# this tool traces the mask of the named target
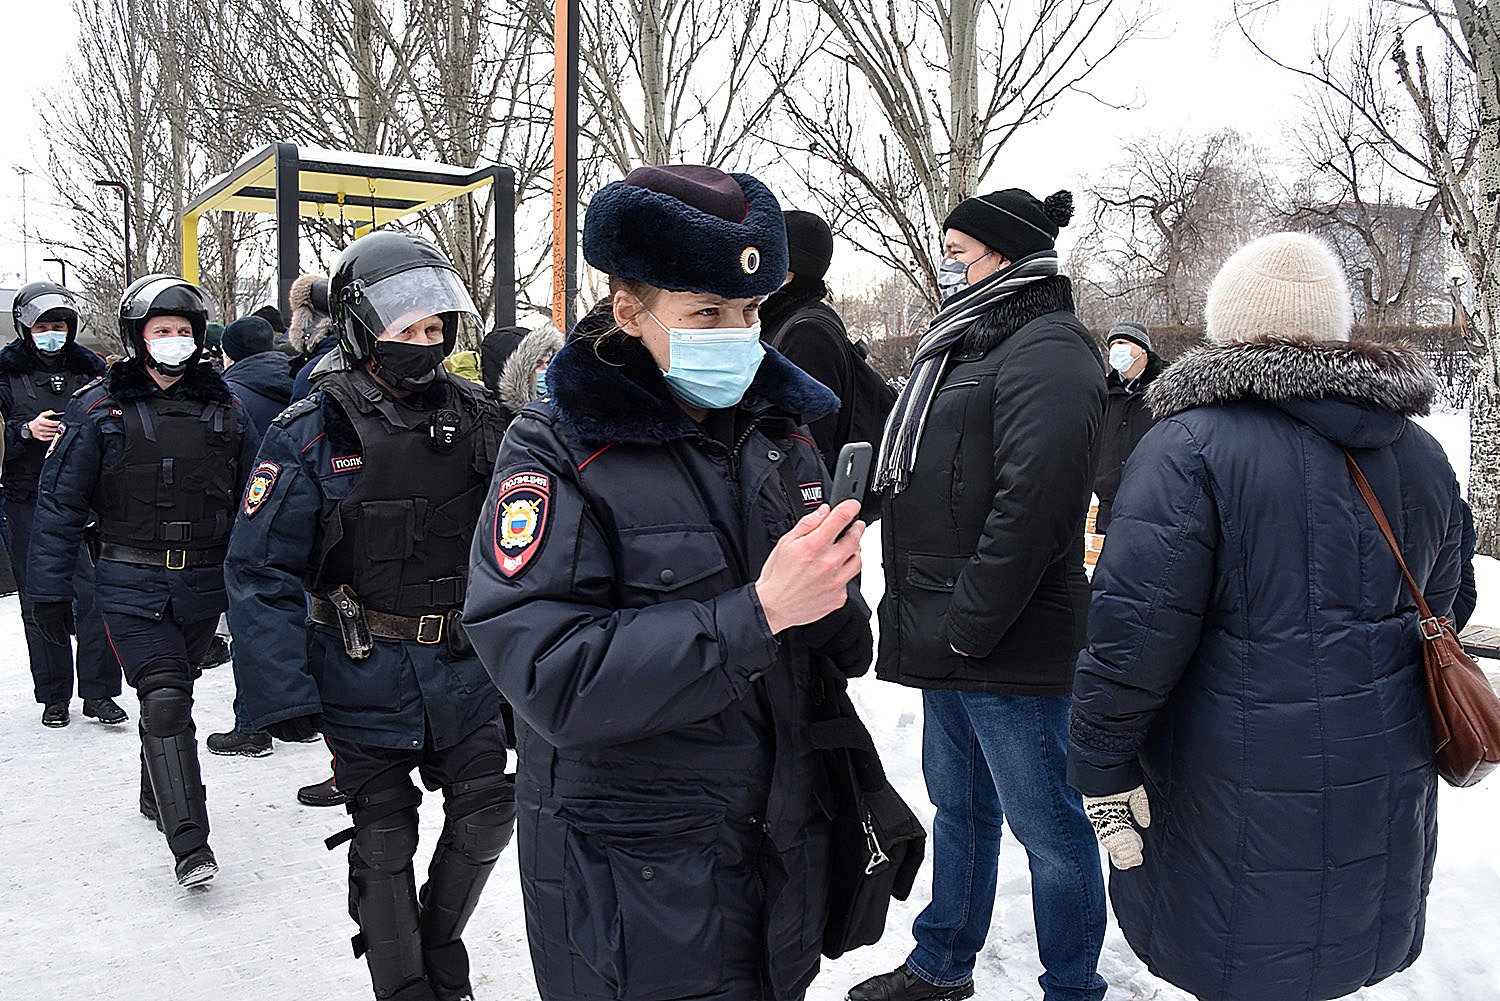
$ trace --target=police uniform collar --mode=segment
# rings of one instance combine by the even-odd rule
[[[548,394],[559,422],[579,441],[657,443],[702,435],[702,429],[678,405],[650,354],[639,340],[617,334],[600,343],[596,352],[593,338],[575,336],[598,331],[613,321],[605,315],[609,305],[606,299],[578,324],[575,334],[555,357],[547,373]],[[837,411],[839,403],[833,392],[797,367],[769,346],[741,409],[749,409],[764,417],[781,416],[807,424]]]
[[[40,357],[24,339],[17,338],[0,349],[0,375],[13,373],[22,374],[43,370]],[[51,371],[64,371],[92,375],[99,373],[102,369],[102,361],[92,352],[71,341],[65,347],[61,355],[62,364]]]
[[[209,363],[199,362],[191,367],[166,393],[210,403],[231,404],[234,398],[232,392]],[[162,391],[140,361],[119,361],[110,366],[105,382],[110,395],[121,402],[148,398]]]

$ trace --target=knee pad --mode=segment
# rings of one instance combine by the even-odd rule
[[[348,808],[353,820],[351,853],[366,866],[390,874],[398,873],[409,867],[415,854],[419,835],[417,807],[422,797],[406,771],[390,770],[374,777],[359,788],[351,797]]]
[[[157,660],[146,665],[139,676],[136,687],[139,694],[141,709],[140,723],[144,732],[154,737],[169,738],[183,733],[191,724],[192,697],[189,670],[184,662],[172,660]]]
[[[493,752],[480,755],[460,772],[457,781],[446,788],[444,837],[458,853],[479,862],[493,862],[511,840],[516,812],[513,777],[504,772],[506,758],[503,753]]]

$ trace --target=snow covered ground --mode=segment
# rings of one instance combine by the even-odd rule
[[[370,997],[364,966],[350,955],[343,851],[326,852],[321,839],[347,825],[343,810],[304,808],[295,802],[295,787],[326,777],[327,756],[321,745],[277,745],[271,758],[202,757],[221,875],[208,887],[183,892],[173,882],[169,855],[158,833],[135,809],[139,772],[133,698],[121,699],[133,722],[112,730],[77,716],[67,729],[44,730],[33,702],[16,599],[0,601],[0,833],[7,863],[0,879],[0,998],[5,1001],[291,999],[353,1001]],[[1411,971],[1354,996],[1367,1001],[1480,1001],[1500,994],[1500,952],[1482,943],[1500,922],[1500,778],[1478,788],[1441,792],[1441,839],[1424,955]],[[506,852],[468,932],[478,997],[487,1001],[535,999],[513,852]],[[986,1001],[1038,998],[1038,975],[1025,854],[1012,839],[1002,851],[1000,884],[992,933],[977,970],[978,996]],[[918,813],[931,820],[920,772],[921,702],[917,693],[865,678],[854,685],[855,699],[880,744],[888,770]],[[930,879],[924,871],[910,901],[894,904],[883,942],[827,964],[808,1001],[839,1001],[852,983],[899,965],[910,947],[910,923],[925,902]],[[1111,922],[1101,966],[1113,1001],[1188,998],[1145,972]],[[196,712],[200,738],[231,725],[232,676],[220,667],[200,681]],[[1479,621],[1500,625],[1500,562],[1481,560]],[[1428,424],[1466,467],[1466,437],[1461,415],[1438,415]],[[442,813],[436,796],[428,796],[423,843],[430,848]],[[879,593],[878,550],[870,545],[866,578],[872,603]]]

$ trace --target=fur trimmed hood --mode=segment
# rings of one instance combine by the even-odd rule
[[[1038,280],[1006,297],[996,304],[994,308],[977,319],[965,334],[961,343],[961,351],[986,353],[1033,320],[1052,312],[1075,312],[1071,280],[1065,276],[1059,275]]]
[[[1437,390],[1437,379],[1423,353],[1409,346],[1357,340],[1309,342],[1268,336],[1254,340],[1200,346],[1182,356],[1161,375],[1147,392],[1147,402],[1160,420],[1196,407],[1256,399],[1272,403],[1315,400],[1343,400],[1393,412],[1404,418],[1427,414]]]
[[[140,361],[120,361],[110,366],[105,378],[105,387],[112,398],[122,402],[147,398],[160,389]],[[232,392],[217,371],[208,362],[199,362],[192,366],[172,389],[190,398],[207,402],[230,404],[235,400]]]
[[[327,300],[327,276],[313,274],[302,274],[294,282],[289,291],[289,302],[292,312],[287,331],[287,341],[300,355],[310,354],[320,341],[333,330],[331,317],[325,308]],[[314,286],[323,282],[322,296],[315,295]]]
[[[503,406],[512,413],[518,413],[527,404],[536,398],[534,374],[536,366],[544,358],[555,355],[563,348],[564,340],[561,331],[549,324],[526,334],[506,360],[497,383],[496,391]]]
[[[603,334],[613,322],[608,298],[581,319],[548,370],[548,398],[560,422],[577,441],[588,443],[626,442],[657,443],[698,435],[701,429],[676,403],[658,367],[642,344],[632,337],[615,335],[596,343],[591,335]],[[832,391],[801,371],[774,349],[768,349],[742,406],[771,410],[806,424],[837,411],[839,403]]]
[[[26,340],[18,338],[0,348],[0,374],[16,373],[21,374],[32,372],[41,367],[41,359]],[[64,369],[75,374],[100,375],[107,369],[107,363],[98,354],[73,342],[69,342],[63,350]]]

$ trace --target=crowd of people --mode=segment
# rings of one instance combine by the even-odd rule
[[[455,267],[433,243],[395,230],[367,234],[292,288],[289,323],[272,306],[213,330],[200,290],[170,274],[134,281],[118,307],[123,355],[110,364],[77,344],[79,308],[66,288],[34,282],[15,297],[16,340],[0,351],[5,516],[42,723],[67,726],[75,679],[85,715],[119,726],[122,679],[137,693],[142,769],[138,809],[165,837],[178,884],[197,887],[218,874],[193,720],[194,684],[226,622],[236,689],[233,730],[207,737],[210,752],[264,758],[278,741],[326,741],[333,774],[298,791],[303,802],[347,808],[349,911],[377,1000],[456,1001],[474,997],[463,932],[514,832],[536,985],[547,1001],[797,1001],[816,977],[834,899],[830,861],[841,852],[882,849],[868,821],[858,848],[842,843],[826,734],[834,700],[864,673],[923,692],[923,773],[933,807],[930,896],[904,964],[848,988],[849,1001],[963,1001],[990,929],[1004,826],[1026,850],[1045,1001],[1099,1001],[1106,900],[1147,968],[1205,1000],[1334,999],[1406,968],[1419,956],[1436,845],[1436,773],[1414,602],[1345,464],[1357,460],[1393,518],[1405,560],[1437,615],[1472,612],[1472,526],[1447,457],[1420,425],[1437,383],[1420,351],[1352,339],[1349,288],[1333,252],[1306,234],[1269,236],[1231,257],[1209,293],[1207,343],[1167,366],[1145,326],[1125,320],[1097,339],[1077,318],[1055,243],[1073,215],[1072,196],[1006,189],[964,199],[943,222],[942,299],[898,394],[875,375],[828,300],[833,234],[816,214],[785,210],[760,179],[700,165],[644,166],[593,194],[582,249],[609,291],[571,330],[500,328],[471,353],[455,349],[478,312]],[[859,586],[865,525],[879,519],[884,563],[878,650]],[[828,469],[853,442],[876,446],[868,491],[836,497]],[[443,796],[443,825],[420,890],[415,876],[421,789]],[[1082,558],[1091,495],[1107,540],[1091,585]]]

